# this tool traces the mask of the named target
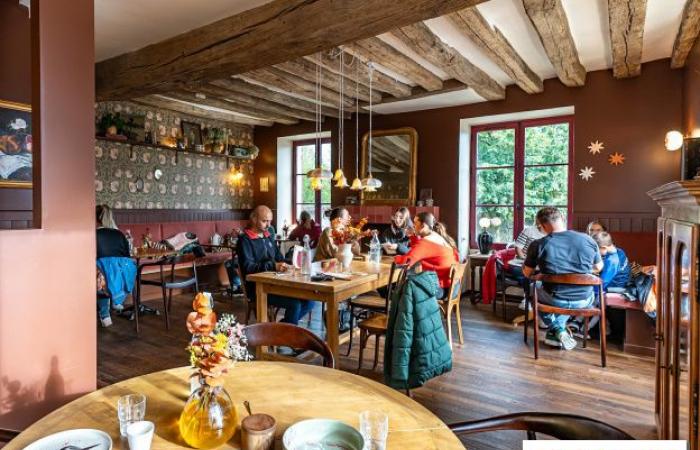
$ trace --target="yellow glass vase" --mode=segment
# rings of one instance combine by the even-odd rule
[[[238,422],[237,412],[229,395],[223,387],[211,387],[207,385],[203,385],[190,395],[181,414],[179,421],[179,427],[181,435],[186,443],[196,449],[209,449],[222,446],[234,435]]]

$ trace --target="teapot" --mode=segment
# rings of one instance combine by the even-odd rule
[[[215,232],[210,238],[210,244],[213,245],[217,246],[222,244],[222,236]]]

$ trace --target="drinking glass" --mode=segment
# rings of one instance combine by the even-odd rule
[[[126,436],[126,430],[129,424],[144,420],[146,405],[146,397],[142,394],[129,394],[119,398],[117,406],[118,417],[120,426],[120,432],[122,436]]]
[[[386,414],[376,411],[365,411],[360,413],[360,432],[364,440],[364,450],[385,450],[388,431],[388,417]]]

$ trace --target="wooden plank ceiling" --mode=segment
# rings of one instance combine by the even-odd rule
[[[294,0],[285,2],[276,1],[126,54],[96,63],[97,99],[102,100],[130,100],[203,117],[261,126],[314,120],[318,107],[323,116],[339,117],[338,105],[342,102],[345,119],[354,110],[356,101],[364,108],[370,100],[375,104],[393,102],[470,88],[485,100],[505,99],[505,86],[476,65],[472,55],[461,53],[438,36],[425,21],[442,15],[468,40],[523,91],[532,94],[543,92],[543,81],[518,53],[500,30],[487,22],[475,5],[484,0],[449,0],[438,2],[423,0],[399,0],[336,2],[329,0]],[[559,80],[567,86],[584,86],[587,70],[581,63],[562,0],[519,0]],[[617,78],[635,77],[641,73],[644,30],[648,0],[608,0],[607,7],[613,75]],[[700,31],[700,0],[687,0],[671,57],[672,68],[683,67]],[[405,162],[396,159],[390,144],[385,144],[384,164],[401,168]],[[369,62],[374,68],[370,92]],[[320,76],[321,90],[317,93],[316,84]],[[335,21],[333,17],[349,18]]]

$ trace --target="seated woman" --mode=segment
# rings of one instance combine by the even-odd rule
[[[440,299],[444,298],[451,283],[450,274],[452,265],[459,263],[459,256],[456,244],[452,238],[448,235],[443,224],[437,222],[433,214],[426,212],[421,212],[414,218],[414,235],[410,251],[404,255],[396,255],[395,263],[412,265],[420,262],[423,270],[435,271],[439,280],[440,290],[436,296]]]
[[[414,229],[410,217],[409,209],[405,207],[401,207],[394,213],[390,227],[384,230],[380,237],[382,244],[386,244],[386,247],[400,255],[408,254],[410,241],[409,233]]]
[[[592,236],[597,233],[602,232],[607,232],[607,230],[606,226],[596,219],[592,221],[587,225],[586,229],[586,233],[590,236]]]
[[[302,242],[305,235],[309,236],[311,248],[316,248],[321,234],[320,226],[315,223],[308,211],[301,211],[297,225],[291,232],[288,237],[288,239]]]
[[[606,292],[610,288],[624,288],[627,284],[630,278],[631,268],[626,255],[622,249],[616,247],[613,243],[611,235],[605,231],[601,231],[591,236],[598,246],[603,262],[603,268],[599,274],[603,284],[603,288]]]
[[[320,236],[313,261],[320,261],[328,259],[335,258],[339,248],[334,242],[332,235],[334,229],[339,230],[344,228],[350,224],[351,217],[347,209],[343,207],[336,207],[331,211],[330,216],[331,226],[324,229]],[[355,241],[352,245],[352,250],[355,255],[360,255],[360,243]]]

